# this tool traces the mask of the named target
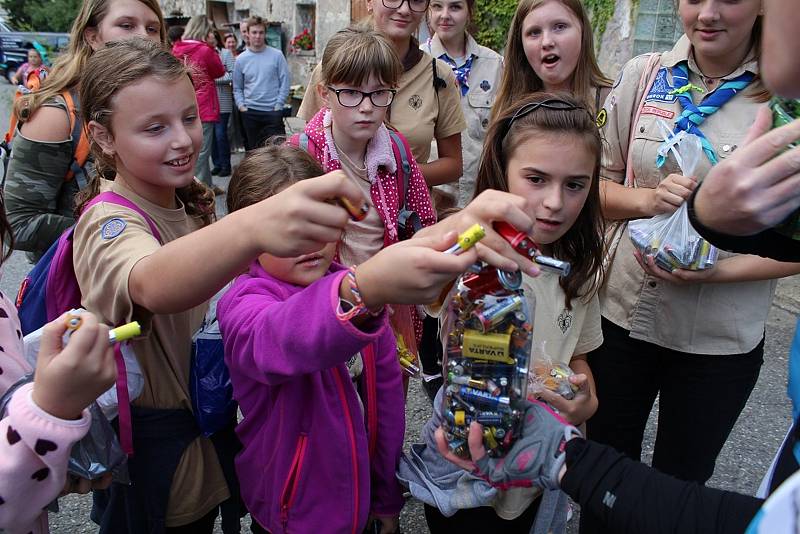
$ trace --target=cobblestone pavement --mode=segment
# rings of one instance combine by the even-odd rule
[[[758,383],[719,458],[714,476],[709,482],[710,486],[754,494],[790,423],[790,407],[786,395],[787,361],[788,351],[795,325],[795,318],[800,310],[800,281],[797,277],[781,281],[768,321],[764,363]],[[51,531],[55,534],[79,534],[97,532],[96,526],[88,519],[91,501],[87,496],[73,496],[61,498],[61,513],[51,515]],[[416,381],[411,383],[406,410],[406,444],[417,442],[420,429],[430,414],[430,404]],[[0,289],[8,294],[15,294],[20,282],[30,267],[22,254],[15,252],[3,267]],[[404,509],[401,519],[402,531],[408,533],[427,533],[421,505],[412,499]],[[6,124],[11,93],[10,86],[0,84],[0,124]],[[645,437],[644,460],[650,462],[654,437],[653,426],[657,412],[657,406],[651,417]],[[571,534],[577,532],[577,521],[573,520],[568,529]],[[697,413],[687,416],[704,416],[702,406],[697,406]],[[218,180],[220,186],[227,187],[227,179]],[[219,197],[220,205],[224,205],[224,197]]]

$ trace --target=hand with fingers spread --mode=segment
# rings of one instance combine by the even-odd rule
[[[517,437],[509,452],[502,458],[492,458],[487,455],[483,443],[483,430],[481,425],[474,421],[470,426],[468,440],[470,459],[466,461],[449,451],[443,428],[437,429],[435,437],[439,453],[451,462],[485,479],[494,486],[503,489],[514,487],[536,487],[544,489],[558,489],[561,472],[565,464],[564,444],[571,439],[582,436],[575,426],[570,425],[543,403],[538,401],[530,401],[525,403],[525,413],[521,435]]]
[[[517,253],[511,245],[491,228],[494,221],[506,221],[520,231],[529,233],[533,225],[525,199],[516,195],[495,190],[485,190],[462,210],[438,223],[419,232],[417,236],[442,235],[451,231],[461,233],[477,223],[484,227],[486,235],[475,247],[481,260],[507,271],[521,270],[532,276],[539,275],[539,269],[530,259]]]
[[[694,211],[700,223],[712,230],[731,235],[751,235],[772,227],[780,223],[800,206],[800,147],[785,150],[789,144],[800,139],[800,119],[769,132],[772,122],[770,109],[766,107],[760,110],[743,146],[731,156],[714,167],[705,178],[694,199]]]
[[[692,177],[688,177],[678,174],[670,174],[659,183],[657,187],[653,190],[650,210],[653,215],[673,213],[687,200],[697,185],[696,179]]]
[[[68,314],[63,315],[44,327],[35,373],[32,400],[43,410],[60,419],[79,419],[83,410],[87,407],[102,393],[115,383],[117,369],[112,348],[109,343],[109,328],[99,323],[94,315],[88,312],[81,315],[82,322],[80,328],[73,332],[67,345],[62,348],[62,337],[66,331]]]

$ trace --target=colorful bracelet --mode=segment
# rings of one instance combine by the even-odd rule
[[[378,316],[383,312],[384,306],[376,312],[369,311],[364,304],[355,276],[355,272],[356,266],[350,266],[346,275],[350,289],[355,301],[354,303],[342,298],[339,299],[339,305],[336,312],[337,318],[343,322],[349,321],[355,317],[366,314],[373,316]],[[349,309],[345,310],[343,304],[347,304]]]

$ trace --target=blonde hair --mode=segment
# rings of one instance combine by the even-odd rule
[[[529,63],[522,45],[522,28],[524,20],[530,13],[548,1],[558,1],[573,13],[581,24],[581,48],[572,83],[572,93],[579,99],[589,103],[594,107],[595,98],[592,92],[601,87],[610,87],[612,83],[603,73],[598,65],[594,50],[593,32],[589,18],[580,0],[521,0],[512,20],[505,49],[505,67],[499,91],[492,112],[492,117],[495,118],[502,114],[508,107],[531,93],[544,90],[544,84]]]
[[[93,50],[85,38],[85,30],[98,27],[109,11],[109,6],[114,0],[84,0],[81,9],[76,18],[71,29],[68,50],[58,58],[44,82],[40,90],[20,98],[14,107],[14,111],[21,121],[27,120],[44,103],[65,91],[77,86],[81,78],[86,72],[86,64],[89,57],[93,54]],[[159,35],[161,43],[165,45],[167,41],[167,32],[164,22],[163,15],[158,0],[138,0],[154,12],[159,22]]]
[[[187,66],[159,44],[142,38],[133,38],[109,43],[89,58],[86,71],[80,82],[81,118],[85,126],[94,121],[113,133],[111,124],[114,111],[114,98],[125,88],[151,76],[169,82],[176,82],[185,77],[191,84],[191,73]],[[214,212],[214,195],[212,191],[194,179],[188,186],[178,189],[175,194],[183,201],[187,214],[201,218],[205,225],[212,223]],[[95,160],[95,172],[86,188],[76,196],[76,214],[80,213],[87,202],[99,193],[103,177],[116,173],[116,158],[105,153],[90,135],[90,147]]]
[[[358,86],[364,84],[373,73],[385,84],[396,88],[402,72],[402,65],[393,47],[384,36],[365,24],[356,24],[336,33],[328,42],[322,57],[322,79],[325,84],[344,83]]]
[[[182,38],[184,40],[195,40],[204,42],[210,32],[214,31],[214,27],[204,15],[195,15],[190,19],[185,28]]]

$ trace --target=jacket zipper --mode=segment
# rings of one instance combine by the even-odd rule
[[[371,461],[374,456],[377,445],[378,432],[377,425],[377,388],[375,347],[371,343],[363,351],[364,359],[365,389],[367,397],[366,409],[367,413],[368,447],[369,457]]]
[[[341,369],[333,367],[332,372],[336,382],[346,421],[348,434],[350,440],[351,458],[353,469],[353,494],[354,499],[352,529],[352,534],[357,534],[359,497],[359,487],[358,466],[357,461],[358,457],[356,448],[355,435],[352,416],[347,401],[343,380],[341,374]]]
[[[287,528],[289,511],[293,503],[300,478],[301,470],[307,446],[307,434],[301,433],[299,437],[296,449],[289,472],[282,491],[280,500],[281,504],[281,521],[285,532]]]

